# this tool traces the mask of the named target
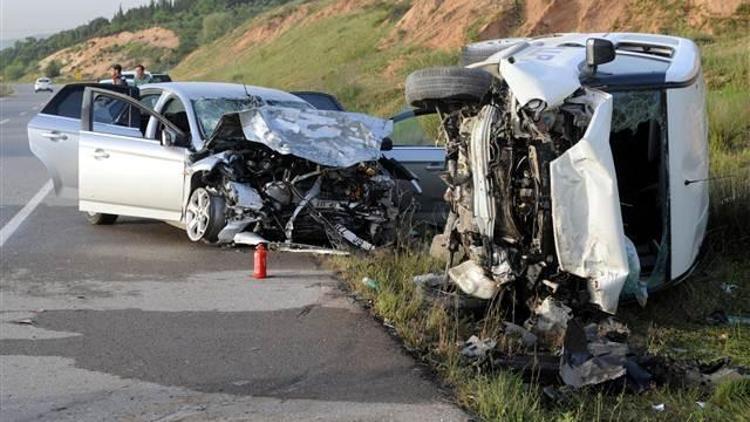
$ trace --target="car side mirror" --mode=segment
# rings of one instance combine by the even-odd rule
[[[187,146],[187,138],[182,134],[173,131],[167,128],[164,128],[161,133],[161,146],[177,146],[182,147]]]
[[[381,142],[381,146],[380,150],[383,151],[389,151],[393,149],[393,142],[391,138],[389,137],[384,137]]]
[[[586,63],[591,74],[595,73],[598,65],[607,63],[613,61],[615,58],[615,49],[614,45],[611,41],[599,38],[589,38],[586,42]]]

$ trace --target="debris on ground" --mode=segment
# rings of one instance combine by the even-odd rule
[[[503,323],[505,330],[505,334],[513,336],[514,335],[521,339],[522,345],[527,348],[534,347],[538,341],[538,337],[534,334],[525,328],[513,323],[508,321],[504,321]]]
[[[579,321],[573,319],[568,326],[565,336],[564,346],[560,369],[560,375],[564,383],[575,388],[580,388],[587,385],[592,385],[622,377],[627,372],[625,365],[629,351],[628,344],[610,341],[605,337],[600,336],[596,327],[583,327]]]
[[[718,310],[713,312],[705,318],[707,322],[712,325],[750,325],[750,316],[732,315],[727,315],[723,310]]]
[[[652,405],[652,409],[655,411],[659,412],[663,412],[665,409],[665,404],[663,403],[659,403],[661,404],[656,404]]]
[[[465,357],[470,359],[479,360],[485,358],[490,350],[494,349],[497,344],[496,340],[488,339],[480,339],[475,335],[473,335],[463,343],[463,347],[461,354]]]
[[[444,274],[432,273],[428,273],[426,274],[418,275],[413,278],[413,282],[415,285],[430,288],[438,288],[444,286],[446,279]]]
[[[729,295],[733,295],[738,286],[737,284],[727,283],[722,283],[720,286],[723,292]]]
[[[534,309],[534,314],[531,319],[526,322],[526,328],[529,329],[537,335],[541,337],[549,344],[559,347],[563,346],[563,339],[565,338],[568,322],[572,317],[572,312],[571,308],[549,296],[538,306]]]
[[[362,284],[373,290],[378,290],[379,288],[379,283],[375,280],[369,277],[364,277],[362,280]]]
[[[23,319],[12,321],[14,324],[21,325],[33,325],[34,323],[32,319],[30,319],[26,318],[28,319]]]

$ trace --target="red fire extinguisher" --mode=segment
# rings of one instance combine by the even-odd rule
[[[265,247],[262,243],[256,246],[254,254],[254,266],[253,277],[256,279],[265,279],[267,276],[266,264],[267,252]]]

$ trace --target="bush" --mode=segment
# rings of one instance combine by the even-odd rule
[[[217,13],[213,13],[208,15],[203,18],[202,30],[200,36],[200,40],[201,44],[206,44],[222,36],[231,25],[228,25],[228,22],[231,18],[229,13],[219,12]]]
[[[55,60],[51,60],[46,66],[43,71],[46,76],[52,78],[60,76],[62,67],[62,65],[59,61]]]
[[[17,63],[13,63],[5,68],[5,80],[15,80],[19,79],[24,75],[25,71],[25,67],[23,64],[15,62]]]

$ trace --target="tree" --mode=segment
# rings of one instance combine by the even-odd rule
[[[217,13],[211,13],[203,18],[202,28],[200,36],[200,40],[201,44],[206,44],[222,36],[231,26],[226,23],[232,18],[228,13],[219,12]]]
[[[52,61],[48,62],[43,71],[46,76],[51,78],[55,77],[60,76],[61,73],[62,65],[59,61],[55,60],[50,60]]]

